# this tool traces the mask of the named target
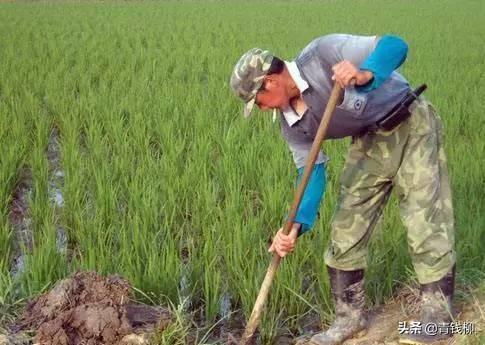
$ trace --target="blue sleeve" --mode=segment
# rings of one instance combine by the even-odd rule
[[[301,201],[294,222],[302,224],[298,236],[310,230],[313,226],[317,216],[320,203],[324,194],[326,187],[326,168],[324,163],[320,163],[315,165]],[[298,169],[297,185],[299,184],[302,178],[304,167]]]
[[[397,36],[391,35],[385,35],[380,38],[374,50],[361,65],[359,69],[373,72],[374,78],[369,83],[360,86],[356,86],[356,90],[363,92],[369,92],[379,87],[384,81],[388,79],[392,72],[398,68],[405,61],[408,50],[408,46],[404,40]]]

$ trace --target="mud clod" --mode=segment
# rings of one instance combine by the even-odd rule
[[[20,320],[15,327],[17,331],[30,329],[36,332],[36,342],[43,345],[101,345],[105,344],[116,345],[126,344],[132,334],[151,332],[156,328],[164,330],[171,321],[171,316],[167,309],[132,303],[132,288],[128,281],[118,276],[103,277],[94,272],[78,272],[73,277],[58,282],[51,291],[38,297],[28,304]]]

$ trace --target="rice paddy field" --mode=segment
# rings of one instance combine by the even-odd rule
[[[185,320],[196,320],[202,335],[234,318],[248,319],[269,261],[268,240],[281,225],[292,199],[296,172],[291,156],[270,113],[258,112],[248,121],[242,117],[242,104],[231,92],[228,83],[234,64],[245,51],[256,46],[265,48],[290,61],[311,39],[327,33],[342,32],[368,35],[392,33],[402,36],[409,44],[409,57],[400,70],[414,86],[427,82],[426,96],[437,108],[445,125],[445,145],[452,185],[456,224],[458,285],[482,287],[485,276],[485,178],[484,165],[485,103],[485,7],[480,0],[351,1],[252,2],[220,1],[138,2],[0,2],[0,324],[11,319],[21,303],[77,270],[95,270],[101,274],[118,273],[129,280],[138,291],[137,298],[151,304],[171,305]],[[332,318],[332,303],[323,255],[329,237],[330,221],[337,198],[339,176],[350,140],[326,141],[324,149],[331,159],[328,168],[328,187],[315,229],[300,238],[295,253],[284,259],[274,283],[260,329],[261,344],[274,344],[281,333],[300,335],[308,317],[327,324]],[[382,304],[401,287],[415,281],[397,200],[392,197],[372,240],[366,282],[370,306]],[[160,341],[164,344],[185,344],[182,335]],[[198,343],[208,342],[208,337],[199,336]],[[174,329],[183,334],[187,328]]]

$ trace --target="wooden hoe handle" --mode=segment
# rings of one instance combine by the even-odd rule
[[[294,222],[295,217],[302,197],[310,177],[322,143],[327,131],[329,123],[340,97],[342,90],[339,85],[335,83],[320,124],[305,166],[301,182],[295,192],[293,204],[283,228],[284,234],[289,234]],[[253,309],[252,313],[246,327],[245,331],[239,344],[246,345],[252,338],[260,322],[262,313],[264,307],[275,275],[281,260],[280,256],[275,252],[266,274],[255,303]]]

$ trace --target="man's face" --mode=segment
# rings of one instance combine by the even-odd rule
[[[275,108],[284,109],[288,107],[290,101],[288,96],[285,82],[281,75],[276,74],[272,74],[264,77],[263,85],[256,95],[255,104],[263,111]]]

